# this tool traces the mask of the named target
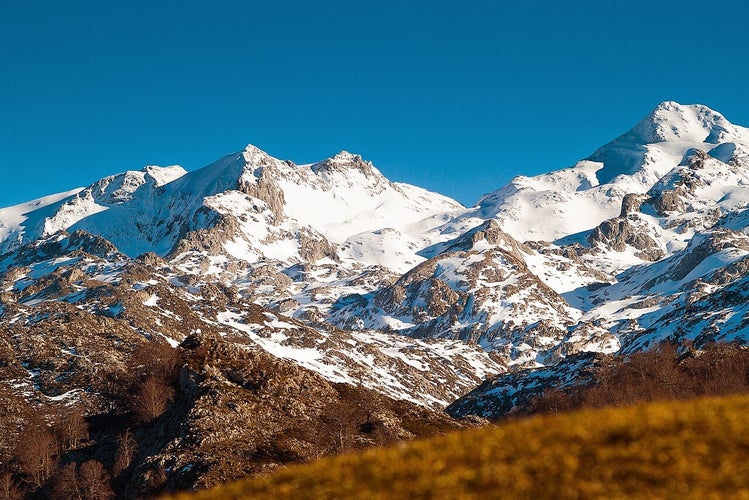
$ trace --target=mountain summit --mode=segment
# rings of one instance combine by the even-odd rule
[[[716,144],[723,141],[735,139],[741,136],[739,128],[731,124],[720,114],[703,105],[682,105],[673,101],[665,101],[657,106],[652,112],[628,132],[617,140],[621,141],[628,140],[634,143],[645,144],[664,142],[690,141]]]
[[[645,182],[651,182],[654,178],[664,174],[667,166],[677,158],[681,160],[686,152],[692,148],[698,148],[708,151],[721,144],[734,142],[744,145],[749,144],[749,129],[733,125],[720,114],[703,105],[684,105],[671,101],[666,101],[659,105],[632,129],[610,143],[595,151],[588,159],[592,161],[600,162],[604,165],[597,175],[601,183],[610,183],[619,175],[640,175]]]

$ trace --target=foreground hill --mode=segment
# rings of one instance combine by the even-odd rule
[[[237,483],[191,497],[186,494],[178,498],[218,499],[237,498],[513,498],[577,498],[584,497],[631,498],[745,498],[749,493],[749,395],[717,399],[653,403],[617,409],[592,410],[531,418],[492,427],[452,434],[426,441],[403,444],[395,448],[336,457],[289,469],[251,481]]]

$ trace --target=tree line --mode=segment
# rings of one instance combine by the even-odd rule
[[[518,413],[552,413],[586,407],[624,406],[643,401],[686,399],[708,396],[718,396],[745,392],[749,391],[749,349],[739,344],[721,343],[708,344],[698,351],[689,341],[679,344],[666,341],[651,350],[613,357],[599,368],[589,382],[582,386],[563,388],[550,388]]]

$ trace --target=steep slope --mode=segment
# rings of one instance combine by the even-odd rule
[[[155,198],[165,184],[185,174],[181,167],[146,167],[140,171],[131,171],[104,178],[85,189],[79,190],[72,195],[61,199],[56,203],[28,213],[19,230],[19,238],[3,241],[0,251],[8,251],[20,244],[33,241],[38,238],[48,236],[62,230],[75,229],[84,229],[91,233],[100,235],[114,242],[125,252],[137,252],[146,245],[164,245],[159,240],[165,236],[150,224],[154,222],[151,214],[158,205]]]
[[[0,209],[0,254],[18,246],[30,238],[24,235],[27,226],[36,226],[39,219],[47,216],[46,214],[53,214],[55,209],[55,205],[61,200],[69,198],[79,192],[80,188],[69,191],[44,197],[14,206]]]
[[[212,334],[228,339],[239,346],[253,346],[317,372],[330,381],[367,386],[392,397],[435,407],[444,406],[487,376],[503,372],[504,367],[479,348],[452,341],[424,341],[371,331],[353,332],[336,329],[329,325],[307,325],[266,309],[244,298],[235,286],[215,282],[210,274],[206,279],[182,273],[153,253],[131,260],[104,239],[80,231],[67,235],[58,235],[22,247],[0,264],[0,281],[3,292],[0,296],[0,312],[5,322],[7,335],[19,339],[28,337],[33,330],[51,324],[53,318],[69,332],[79,328],[102,333],[99,327],[93,328],[89,323],[102,321],[102,328],[115,328],[135,337],[162,338],[175,347],[189,335]],[[55,379],[55,369],[48,371],[51,361],[32,362],[24,358],[30,369],[17,383],[29,387],[39,386],[40,377]],[[56,347],[61,353],[53,365],[81,361],[79,340],[66,338]],[[67,384],[62,377],[50,388],[41,391],[43,395],[52,397],[84,389],[77,378]]]
[[[252,146],[190,174],[177,167],[153,167],[108,177],[75,194],[55,198],[6,211],[6,250],[19,249],[5,258],[11,266],[26,250],[18,245],[65,230],[81,229],[111,241],[117,250],[131,257],[150,250],[167,259],[171,276],[185,276],[184,281],[229,284],[240,297],[324,332],[331,323],[373,340],[382,333],[459,340],[495,353],[504,366],[523,367],[555,363],[571,352],[610,352],[633,342],[637,332],[654,330],[671,304],[679,304],[680,288],[702,276],[685,274],[655,290],[647,283],[674,274],[663,267],[709,258],[700,269],[716,270],[742,257],[742,218],[736,218],[746,203],[748,132],[706,107],[663,103],[631,130],[574,167],[531,178],[517,178],[469,210],[444,197],[385,179],[373,165],[346,151],[321,162],[304,165],[278,160]],[[717,234],[715,224],[732,226],[734,251],[698,243]],[[532,235],[557,241],[520,243],[518,237]],[[660,303],[657,312],[641,306]],[[740,336],[741,323],[731,330]]]
[[[749,296],[747,284],[749,170],[745,146],[732,141],[743,139],[746,129],[732,126],[719,115],[701,106],[682,107],[666,102],[635,129],[595,154],[609,157],[612,165],[622,145],[637,139],[654,141],[655,146],[645,148],[643,163],[633,171],[642,179],[658,179],[646,192],[628,193],[623,197],[619,214],[602,222],[592,230],[559,241],[561,250],[575,250],[580,261],[603,274],[604,279],[561,290],[565,300],[581,312],[577,325],[592,325],[614,336],[625,354],[651,348],[664,341],[693,344],[700,347],[716,341],[746,343],[749,314],[745,306]],[[547,386],[563,387],[586,382],[586,370],[594,365],[594,357],[570,358],[557,366],[498,378],[484,384],[454,406],[457,412],[484,414],[482,409],[468,399],[501,412],[510,411],[515,394],[541,393]],[[613,177],[612,184],[632,183],[626,172]],[[556,249],[556,245],[536,244],[541,253]],[[671,160],[683,154],[678,164],[671,167]],[[672,151],[671,155],[657,156],[654,152]],[[705,149],[693,147],[698,138]],[[563,349],[571,344],[564,340],[559,346]]]

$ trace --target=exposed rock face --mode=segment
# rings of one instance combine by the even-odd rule
[[[64,451],[61,459],[82,461],[94,458],[105,463],[114,462],[118,434],[129,428],[135,446],[130,465],[115,478],[119,497],[138,497],[172,490],[214,486],[221,483],[329,454],[441,433],[470,425],[452,420],[444,414],[404,401],[396,401],[371,390],[329,381],[291,361],[282,360],[255,346],[239,344],[210,330],[188,336],[177,350],[160,343],[160,349],[175,352],[179,374],[168,409],[153,420],[140,423],[128,409],[134,393],[128,393],[129,380],[138,382],[138,371],[159,368],[152,362],[143,366],[139,360],[142,350],[156,340],[149,341],[118,318],[108,318],[69,307],[46,307],[47,320],[22,326],[14,325],[0,344],[3,408],[0,419],[7,431],[0,439],[0,464],[8,465],[22,430],[32,429],[39,414],[54,415],[75,402],[88,413],[100,415],[90,430],[91,441],[83,448]],[[134,315],[128,321],[139,321]]]
[[[618,252],[623,252],[629,245],[637,250],[636,255],[641,259],[652,262],[657,261],[666,254],[658,242],[656,234],[647,234],[654,232],[653,228],[641,220],[638,214],[641,206],[647,197],[642,195],[628,194],[623,198],[621,211],[619,217],[604,221],[590,232],[587,239],[591,247],[601,246],[609,248]]]
[[[708,258],[717,254],[739,252],[739,256],[749,251],[749,239],[746,234],[725,229],[719,228],[699,238],[693,238],[683,252],[668,260],[668,270],[647,283],[645,287],[652,287],[659,283],[667,281],[681,281],[691,273]]]
[[[455,240],[449,242],[442,251],[444,252],[455,251],[468,251],[472,250],[479,244],[484,244],[506,248],[517,255],[520,252],[531,253],[529,247],[517,241],[513,237],[501,230],[499,224],[494,220],[489,220],[466,232]]]
[[[571,355],[552,367],[525,370],[489,378],[475,389],[454,402],[445,409],[447,413],[459,418],[471,415],[494,420],[523,408],[549,388],[565,386],[571,382],[581,385],[589,381],[594,373],[609,360],[607,356],[596,353],[583,353],[576,355]]]
[[[664,217],[670,215],[681,214],[686,211],[686,205],[684,201],[685,191],[680,189],[674,190],[664,190],[659,192],[652,202],[657,214]]]
[[[299,231],[297,238],[299,242],[300,249],[299,254],[304,261],[313,263],[324,258],[329,258],[334,261],[339,260],[335,246],[322,236],[304,228]]]
[[[630,214],[635,214],[640,211],[640,207],[647,197],[631,193],[626,195],[625,195],[622,201],[622,206],[619,218],[626,218]]]
[[[248,195],[265,202],[275,216],[277,221],[284,219],[284,204],[285,206],[284,194],[282,190],[268,173],[267,167],[262,167],[255,170],[252,181],[248,180],[246,176],[242,176],[238,181],[238,190]]]
[[[443,252],[412,269],[395,282],[368,296],[355,295],[342,298],[333,307],[329,320],[346,329],[379,328],[419,338],[446,338],[475,343],[489,349],[508,366],[519,367],[544,359],[557,343],[566,336],[566,327],[575,323],[574,312],[562,297],[531,272],[524,260],[524,252],[533,253],[531,247],[519,243],[498,228],[495,222],[487,222],[468,232],[457,240],[445,243]]]
[[[593,246],[601,244],[617,251],[624,251],[628,245],[638,250],[636,255],[644,260],[652,262],[656,261],[663,257],[665,253],[655,239],[649,235],[642,232],[642,225],[635,224],[632,220],[627,217],[621,217],[605,221],[591,232],[588,238],[588,242]]]
[[[293,363],[276,358],[258,349],[242,348],[213,336],[188,337],[183,344],[187,363],[180,374],[180,394],[171,410],[149,429],[143,429],[137,434],[145,447],[138,452],[142,455],[127,485],[126,494],[136,496],[150,490],[149,479],[157,471],[169,471],[160,489],[206,488],[250,475],[268,472],[290,463],[307,461],[322,456],[446,431],[466,426],[440,414],[409,403],[395,401],[368,390],[340,384],[333,384]],[[150,436],[157,438],[150,442],[145,441]]]
[[[253,268],[246,276],[246,289],[214,282],[211,274],[204,280],[200,274],[183,274],[169,262],[152,254],[145,254],[133,260],[115,252],[99,257],[81,250],[79,243],[86,240],[81,233],[25,247],[18,254],[28,266],[10,268],[0,276],[7,292],[2,296],[2,314],[13,326],[8,328],[22,332],[27,324],[51,324],[50,317],[60,317],[60,330],[84,328],[91,332],[102,332],[101,328],[123,329],[136,339],[159,337],[177,343],[198,332],[214,332],[241,345],[257,345],[323,372],[336,382],[356,383],[374,387],[387,394],[413,400],[435,407],[445,404],[477,382],[487,373],[497,373],[504,368],[476,347],[450,346],[451,354],[438,354],[439,349],[448,347],[386,336],[375,332],[354,334],[325,325],[311,327],[293,319],[283,317],[250,301],[267,297],[261,290],[271,289],[276,311],[298,304],[285,290],[296,286],[294,280],[305,272],[320,273],[318,266],[300,267],[297,273],[282,274],[273,264]],[[473,367],[456,376],[442,365],[448,357],[455,366]],[[77,385],[62,385],[57,393],[79,389]],[[383,378],[381,370],[393,371],[393,378]],[[88,320],[103,322],[101,327],[89,327]],[[110,247],[100,244],[90,246],[97,250]],[[52,379],[63,380],[51,373]]]
[[[366,176],[370,176],[375,175],[371,162],[364,161],[360,155],[352,154],[346,151],[342,151],[332,158],[327,159],[315,164],[311,167],[312,171],[319,175],[348,170],[356,170],[361,172]]]
[[[189,232],[184,235],[170,252],[167,258],[174,258],[189,252],[195,251],[209,255],[215,255],[223,251],[223,244],[230,239],[232,235],[238,231],[238,222],[232,217],[222,216],[215,214],[211,217],[214,221],[210,227],[198,229]]]
[[[50,414],[75,403],[102,422],[91,428],[91,445],[84,450],[65,452],[64,461],[94,458],[113,464],[117,435],[129,426],[137,444],[132,466],[119,474],[116,484],[120,495],[135,497],[175,488],[205,487],[327,454],[427,435],[465,426],[436,410],[503,367],[478,349],[456,344],[418,342],[375,333],[352,334],[330,327],[315,329],[246,301],[234,287],[202,280],[199,275],[180,275],[168,261],[149,253],[132,260],[80,232],[25,247],[17,254],[28,266],[8,268],[1,276],[5,293],[0,304],[4,322],[0,345],[0,393],[8,411],[0,414],[5,429],[29,430],[37,414]],[[141,349],[155,343],[172,352],[166,341],[179,347],[181,374],[166,412],[145,423],[135,418],[130,402],[140,388],[139,371],[153,366],[139,361]],[[257,270],[260,288],[277,279],[279,288],[295,283],[287,274],[271,272],[265,277]],[[7,465],[20,431],[0,439],[0,456]],[[85,252],[83,242],[102,256]],[[120,428],[101,427],[105,421]]]

